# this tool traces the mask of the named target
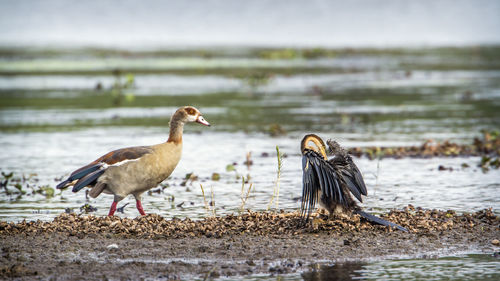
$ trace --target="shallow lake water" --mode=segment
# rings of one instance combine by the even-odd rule
[[[478,254],[462,254],[454,256],[450,256],[413,259],[402,259],[386,260],[363,262],[349,262],[333,264],[319,264],[311,266],[311,269],[304,272],[280,276],[253,276],[253,278],[244,278],[244,280],[293,280],[316,281],[339,280],[431,280],[435,281],[446,280],[498,280],[500,277],[500,260],[490,255]]]
[[[36,191],[45,186],[52,188],[71,172],[111,150],[128,146],[156,144],[167,140],[169,116],[181,105],[197,106],[213,127],[188,124],[185,129],[182,160],[170,178],[152,192],[143,194],[143,204],[146,211],[167,217],[194,218],[238,213],[242,207],[242,197],[251,185],[251,190],[243,208],[255,211],[282,209],[289,211],[298,210],[302,176],[299,147],[302,135],[315,132],[325,139],[336,138],[344,147],[420,145],[427,140],[469,143],[484,129],[493,130],[500,128],[500,50],[493,47],[455,49],[361,50],[339,50],[317,57],[280,58],[282,50],[248,50],[226,53],[219,51],[202,55],[195,51],[180,54],[150,52],[123,55],[115,50],[104,50],[104,55],[91,50],[3,50],[0,54],[0,145],[4,152],[0,156],[0,170],[6,174],[13,172],[17,181],[8,186],[11,194],[0,190],[0,219],[8,221],[49,220],[68,209],[81,213],[80,207],[87,203],[97,208],[96,215],[106,215],[113,197],[105,194],[96,199],[86,199],[85,192],[57,191],[52,195]],[[480,157],[370,160],[366,158],[354,158],[367,183],[369,195],[361,205],[370,212],[379,213],[408,205],[468,212],[491,208],[498,214],[500,209],[500,172],[494,169],[484,173],[478,166]],[[498,262],[485,255],[463,255],[455,257],[450,252],[451,258],[371,261],[347,267],[357,279],[425,279],[446,280],[445,276],[423,273],[414,268],[444,272],[448,267],[465,280],[474,275],[483,279],[498,276]],[[278,202],[270,203],[277,180],[276,146],[285,154],[280,178]],[[119,207],[129,203],[118,216],[133,217],[138,215],[133,198],[129,197],[119,203]],[[303,273],[290,276],[291,280],[322,280]],[[196,174],[197,180],[184,181],[187,173]],[[336,270],[322,264],[320,271]],[[453,169],[444,171],[437,169],[441,165]],[[221,175],[219,180],[212,179],[213,172]],[[252,165],[244,164],[249,153]],[[242,176],[248,181],[242,188]],[[15,188],[17,182],[25,194]],[[279,58],[268,59],[269,53]]]

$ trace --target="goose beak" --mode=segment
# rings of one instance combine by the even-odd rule
[[[211,126],[209,122],[206,121],[203,117],[204,116],[199,115],[197,119],[196,118],[196,122],[206,126]]]

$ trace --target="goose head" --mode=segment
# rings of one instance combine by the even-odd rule
[[[178,122],[185,123],[196,122],[206,126],[210,126],[210,123],[206,121],[199,110],[194,107],[190,106],[185,106],[180,108],[176,111],[172,117],[171,122]]]
[[[309,134],[305,136],[304,137],[301,142],[301,152],[303,153],[307,150],[311,150],[316,152],[323,156],[326,160],[327,159],[326,148],[325,144],[322,139],[318,136],[314,134]]]

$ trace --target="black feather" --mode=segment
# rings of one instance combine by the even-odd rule
[[[362,202],[361,194],[360,193],[360,189],[356,184],[352,182],[350,177],[344,176],[344,180],[346,183],[349,189],[354,196],[361,202]]]
[[[362,217],[371,222],[373,222],[382,225],[392,227],[405,232],[407,232],[409,231],[405,228],[399,225],[383,219],[374,215],[372,215],[360,210],[356,210],[355,213],[360,215]]]
[[[58,189],[64,189],[70,182],[68,179],[60,183],[55,187]]]
[[[354,174],[354,178],[355,182],[358,187],[361,194],[366,196],[367,194],[367,189],[361,173],[355,164],[354,164],[351,159],[350,163],[351,161],[350,165]]]
[[[79,180],[73,187],[72,192],[77,192],[86,186],[95,183],[96,180],[104,173],[105,169],[99,169],[87,175]]]
[[[70,176],[67,180],[72,181],[83,178],[85,176],[101,168],[102,164],[103,163],[97,163],[97,164],[90,166],[80,171],[78,171],[71,175]]]
[[[64,181],[60,183],[56,186],[57,189],[61,189],[65,188],[68,184],[76,180],[80,179],[89,174],[97,170],[102,167],[102,163],[98,163],[87,167],[84,167],[78,170],[72,174]]]
[[[320,181],[318,174],[317,174],[313,164],[314,158],[310,157],[310,155],[304,155],[302,160],[303,170],[303,189],[301,207],[301,215],[309,217],[316,204],[318,191],[319,191]]]

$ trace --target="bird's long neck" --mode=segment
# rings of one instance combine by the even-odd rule
[[[310,134],[312,135],[307,135],[302,141],[301,148],[302,152],[305,149],[309,149],[321,154],[325,160],[327,160],[327,156],[324,143],[323,142],[320,138],[315,135]],[[309,142],[313,142],[316,147],[309,145]]]
[[[324,146],[318,141],[314,139],[312,140],[311,140],[317,147],[317,149],[313,149],[315,148],[311,146],[308,146],[308,148],[312,149],[321,154],[326,161],[327,159],[327,155]]]
[[[170,128],[169,137],[167,141],[168,142],[172,142],[177,144],[182,143],[182,139],[184,123],[180,120],[179,120],[174,116],[171,121],[170,124]]]

